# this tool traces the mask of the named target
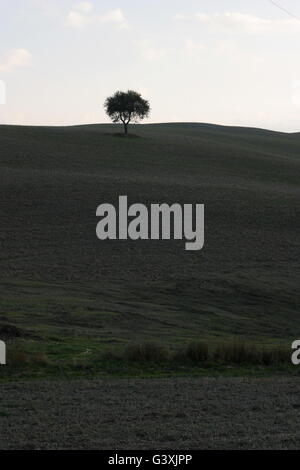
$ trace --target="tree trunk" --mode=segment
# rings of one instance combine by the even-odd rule
[[[124,123],[124,132],[126,136],[128,133],[128,124]]]

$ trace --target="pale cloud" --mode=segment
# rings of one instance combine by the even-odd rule
[[[0,62],[0,72],[8,72],[15,68],[26,67],[32,64],[32,58],[31,54],[28,50],[23,48],[18,48],[20,49],[15,49],[10,51],[7,55],[6,59],[2,62]]]
[[[162,59],[166,57],[168,53],[168,50],[164,48],[147,48],[143,50],[142,51],[142,56],[145,60],[150,61],[154,61]]]
[[[172,52],[171,48],[164,47],[156,41],[154,41],[147,39],[140,39],[134,42],[139,50],[139,53],[141,58],[146,61],[158,61],[165,58],[167,56]]]
[[[121,9],[119,8],[113,9],[106,12],[102,14],[97,14],[93,12],[93,2],[83,1],[85,2],[81,2],[68,13],[66,19],[66,25],[70,27],[77,28],[83,28],[89,25],[97,25],[101,24],[108,23],[114,24],[121,28],[128,28],[128,23]]]
[[[88,12],[92,11],[93,7],[93,3],[89,1],[83,1],[79,3],[75,8],[80,11],[85,12],[85,13]]]
[[[53,5],[48,1],[50,0],[30,0],[30,7],[34,8],[38,8],[39,10],[45,14],[51,13]]]
[[[78,28],[85,26],[89,23],[88,22],[85,16],[78,12],[73,10],[69,12],[66,19],[66,25],[71,27]]]
[[[189,38],[185,40],[185,50],[189,55],[193,56],[201,54],[205,51],[206,51],[206,47],[202,44],[195,42],[193,39]]]
[[[263,18],[254,15],[235,12],[225,12],[220,14],[216,13],[212,14],[197,13],[193,15],[185,15],[179,14],[175,15],[175,20],[195,20],[204,25],[218,32],[233,33],[264,34],[291,34],[300,32],[300,21],[293,18],[280,20]]]

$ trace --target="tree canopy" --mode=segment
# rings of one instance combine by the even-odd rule
[[[127,92],[118,91],[113,95],[107,98],[104,105],[105,110],[107,114],[111,119],[115,123],[123,122],[125,135],[127,135],[128,131],[128,124],[133,121],[133,122],[137,122],[149,116],[150,110],[150,106],[148,101],[142,98],[141,94],[137,92],[132,90],[128,90]]]

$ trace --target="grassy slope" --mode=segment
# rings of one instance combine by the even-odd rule
[[[119,345],[132,340],[156,339],[174,345],[196,338],[217,342],[225,338],[239,337],[265,343],[281,341],[289,343],[296,338],[300,329],[297,288],[299,283],[299,210],[300,136],[253,129],[233,128],[200,124],[160,124],[134,127],[131,131],[138,136],[126,139],[113,135],[115,128],[108,125],[81,126],[65,128],[40,128],[0,126],[1,250],[1,304],[0,323],[11,323],[35,331],[36,337],[26,340],[27,345],[70,360],[85,354],[92,354],[110,345]],[[206,203],[206,248],[199,253],[185,252],[183,242],[100,242],[95,238],[96,208],[102,202],[116,203],[120,194],[128,195],[130,203],[141,202],[148,204],[155,202]]]

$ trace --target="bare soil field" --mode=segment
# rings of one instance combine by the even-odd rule
[[[179,450],[212,449],[298,449],[300,445],[298,425],[300,416],[300,401],[299,396],[300,378],[252,379],[238,378],[175,378],[171,379],[143,379],[117,380],[20,382],[0,384],[0,449],[96,449],[100,450],[143,449],[175,449]]]

